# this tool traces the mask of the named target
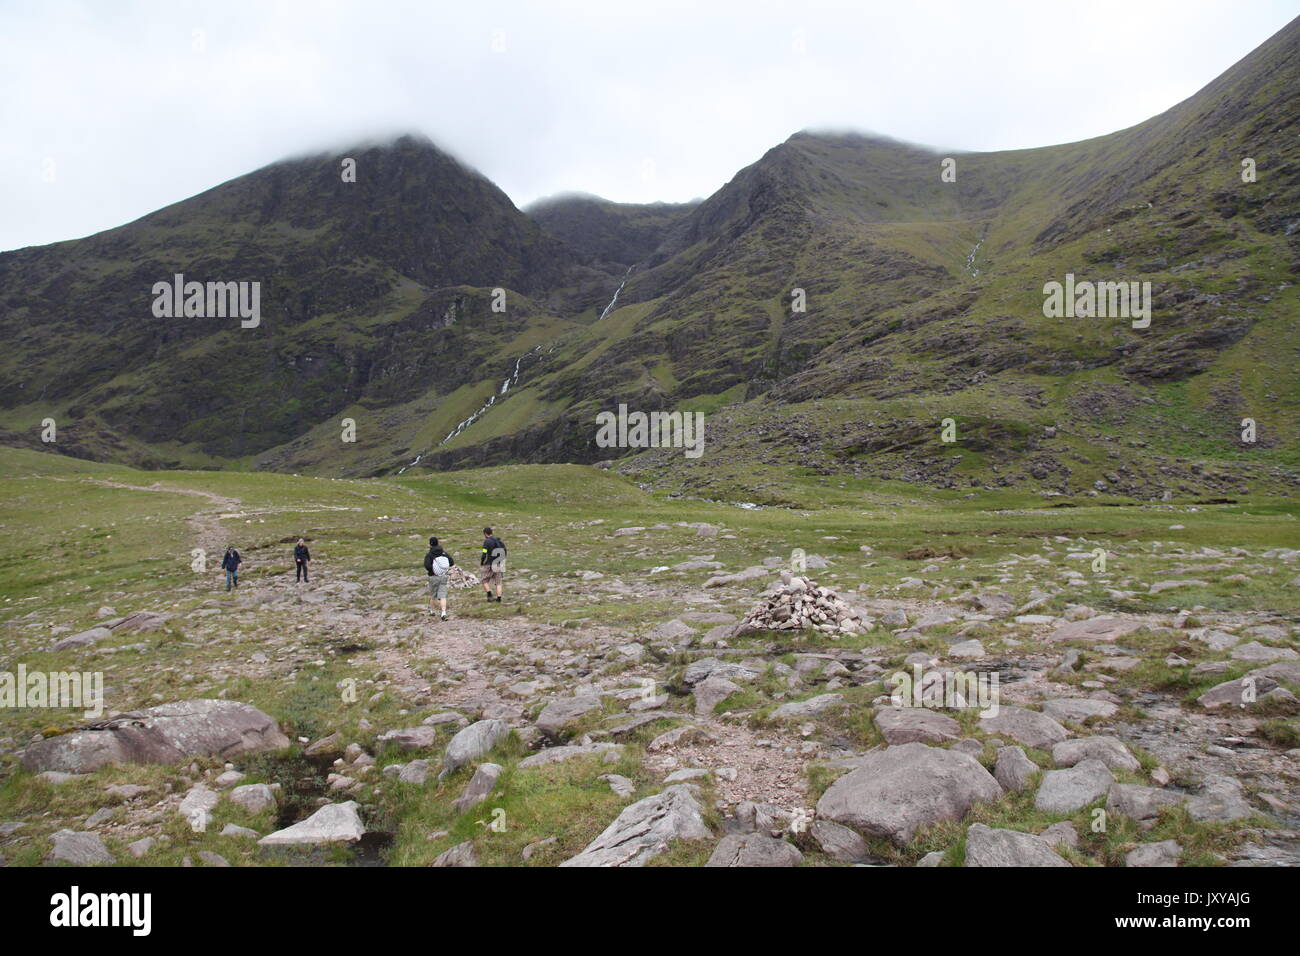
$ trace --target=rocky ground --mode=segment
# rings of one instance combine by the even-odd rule
[[[23,660],[105,673],[108,714],[91,730],[73,715],[54,727],[9,722],[0,805],[0,851],[12,866],[48,862],[246,865],[300,862],[418,865],[1077,865],[1295,865],[1300,859],[1299,731],[1300,627],[1290,612],[1205,606],[1179,597],[1248,586],[1256,578],[1300,584],[1300,552],[1283,547],[1187,546],[1143,538],[1043,535],[980,559],[933,548],[904,556],[912,573],[879,573],[895,561],[842,535],[818,535],[828,555],[777,549],[748,563],[731,559],[744,527],[684,521],[615,527],[601,519],[569,522],[578,536],[654,562],[629,571],[600,560],[562,572],[530,570],[526,540],[515,536],[504,604],[486,604],[480,588],[453,589],[449,622],[429,617],[419,575],[361,560],[318,559],[306,586],[284,573],[250,576],[229,596],[208,575],[170,576],[147,596],[122,590],[94,593],[93,626],[77,629],[76,614],[31,602],[7,613],[5,669]],[[218,554],[233,525],[275,519],[276,507],[197,490],[181,517],[195,546]],[[900,675],[981,679],[991,698],[900,694]],[[631,605],[630,620],[598,621],[582,608]],[[159,485],[119,482],[146,497]],[[671,613],[638,614],[644,601]]]

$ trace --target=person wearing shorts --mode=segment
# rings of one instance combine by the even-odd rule
[[[429,548],[424,560],[424,566],[428,575],[430,600],[429,609],[430,617],[435,613],[435,600],[440,607],[440,617],[442,621],[448,620],[447,601],[450,569],[455,563],[453,558],[440,547],[436,537],[430,537]]]
[[[484,539],[480,560],[479,579],[485,590],[486,601],[501,602],[503,574],[506,549],[504,542],[493,534],[492,528],[486,526],[483,530]],[[495,586],[495,598],[492,592]]]

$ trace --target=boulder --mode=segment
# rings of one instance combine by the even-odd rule
[[[702,715],[711,714],[718,705],[732,695],[743,690],[739,685],[723,677],[711,676],[696,685],[692,691],[695,701],[695,712]]]
[[[1114,778],[1107,766],[1099,760],[1088,758],[1070,768],[1045,771],[1035,799],[1035,809],[1050,813],[1072,813],[1105,796],[1114,782]]]
[[[969,827],[966,834],[966,867],[1067,867],[1071,865],[1054,851],[1051,844],[1036,835],[1011,830],[991,828],[983,824],[976,823]]]
[[[1070,735],[1058,722],[1045,714],[1010,706],[1000,706],[995,714],[991,709],[980,713],[980,729],[985,733],[1009,737],[1025,746],[1046,749],[1066,739]]]
[[[454,801],[454,806],[458,813],[463,813],[484,800],[495,788],[503,769],[500,765],[493,763],[483,763],[477,767],[461,796]]]
[[[358,805],[354,800],[338,804],[326,804],[309,817],[287,828],[269,834],[258,841],[259,845],[275,846],[280,845],[314,845],[357,842],[366,832],[358,812]]]
[[[61,639],[50,647],[50,651],[59,651],[72,648],[91,646],[101,640],[111,637],[113,633],[110,629],[100,626]]]
[[[688,665],[683,675],[683,682],[690,687],[712,677],[724,679],[752,680],[760,676],[757,670],[740,664],[724,662],[712,657],[697,660]]]
[[[1093,736],[1064,741],[1053,746],[1052,751],[1052,758],[1057,767],[1072,767],[1084,760],[1091,759],[1099,760],[1112,770],[1119,769],[1133,771],[1140,769],[1139,763],[1122,741],[1112,736]]]
[[[66,829],[60,829],[52,835],[53,847],[46,859],[46,863],[66,863],[78,866],[86,866],[115,863],[115,859],[105,846],[98,835],[90,832],[76,832]]]
[[[1162,842],[1143,844],[1129,852],[1125,858],[1125,865],[1129,867],[1176,867],[1181,856],[1183,850],[1176,840],[1167,840]]]
[[[1252,816],[1255,812],[1246,799],[1241,782],[1233,777],[1223,776],[1214,776],[1206,780],[1200,793],[1186,801],[1188,813],[1195,820],[1205,822],[1230,822]]]
[[[994,773],[995,779],[1007,792],[1019,792],[1025,790],[1030,784],[1033,775],[1041,769],[1029,758],[1020,746],[1005,746],[998,749]]]
[[[213,756],[227,759],[244,754],[281,749],[291,744],[271,717],[250,705],[231,701],[208,699],[167,704],[98,721],[79,730],[29,744],[22,756],[22,766],[33,773],[50,770],[85,774],[114,763],[171,764],[193,757]]]
[[[519,769],[525,769],[552,764],[583,756],[602,756],[606,762],[615,762],[624,749],[623,745],[605,742],[585,745],[554,746],[544,749],[521,760],[517,765]]]
[[[1054,641],[1112,642],[1142,628],[1142,623],[1128,620],[1106,617],[1095,617],[1083,620],[1069,622],[1059,626],[1046,640]]]
[[[600,698],[593,695],[583,695],[570,698],[560,698],[549,702],[542,711],[536,721],[537,728],[550,737],[557,737],[561,731],[578,720],[587,713],[600,707]]]
[[[1293,661],[1300,660],[1300,654],[1289,648],[1277,647],[1261,643],[1256,640],[1234,647],[1230,655],[1232,659],[1241,661],[1267,663],[1274,661]]]
[[[433,867],[477,867],[479,863],[472,843],[467,841],[456,845],[439,855],[429,866]]]
[[[758,833],[728,835],[720,842],[705,865],[709,867],[797,867],[804,859],[800,851],[788,842]]]
[[[237,787],[231,791],[229,797],[231,801],[243,807],[250,812],[256,814],[276,805],[276,800],[274,792],[267,784],[250,784]]]
[[[376,739],[380,743],[395,743],[402,751],[410,752],[430,749],[435,745],[438,739],[438,729],[434,726],[421,725],[416,727],[391,730],[381,735]]]
[[[1185,799],[1183,795],[1164,790],[1157,787],[1127,784],[1115,784],[1109,789],[1106,805],[1107,813],[1124,815],[1138,821],[1155,819],[1162,807],[1175,805]]]
[[[853,863],[866,861],[870,854],[864,839],[853,830],[840,824],[825,820],[814,820],[809,831],[811,836],[823,853],[840,862]]]
[[[961,726],[955,719],[935,711],[922,708],[898,707],[885,707],[877,711],[874,718],[877,727],[888,745],[898,745],[915,742],[928,743],[946,743],[960,736]]]
[[[943,820],[959,820],[977,803],[993,801],[1002,795],[1002,788],[977,760],[967,754],[931,747],[921,743],[910,743],[870,753],[861,759],[859,767],[834,782],[818,802],[816,816],[853,827],[872,836],[889,838],[900,845],[909,841],[917,828]]]
[[[477,721],[458,732],[448,744],[445,752],[444,766],[439,779],[449,776],[461,767],[480,759],[509,734],[510,728],[504,721],[493,719]]]
[[[691,784],[678,784],[627,806],[611,824],[580,853],[562,862],[560,866],[570,867],[607,866],[611,867],[640,866],[666,850],[671,842],[683,839],[705,839],[713,836],[703,821],[702,809],[696,800]]]
[[[1280,685],[1272,678],[1262,675],[1254,677],[1249,676],[1220,683],[1196,698],[1198,704],[1208,710],[1215,710],[1227,707],[1243,708]]]
[[[771,713],[771,720],[803,719],[811,717],[819,716],[842,706],[844,701],[843,695],[836,693],[829,693],[816,696],[806,700],[787,703],[780,706]]]

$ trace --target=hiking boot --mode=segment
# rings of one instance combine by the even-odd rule
[[[442,613],[440,619],[444,622],[448,620],[448,614],[446,613]]]

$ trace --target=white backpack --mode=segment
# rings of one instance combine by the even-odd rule
[[[433,562],[433,571],[435,576],[444,576],[448,573],[450,565],[448,558],[444,555],[438,555]]]

